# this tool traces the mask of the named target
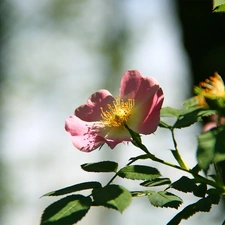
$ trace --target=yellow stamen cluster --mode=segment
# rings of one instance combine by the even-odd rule
[[[102,107],[100,107],[102,120],[99,122],[102,122],[105,126],[110,127],[117,127],[124,126],[125,122],[126,124],[127,122],[131,116],[131,113],[133,108],[135,104],[135,100],[133,99],[128,99],[125,103],[123,99],[118,98],[117,97],[115,101],[113,101],[112,105],[108,104],[107,103],[108,110],[105,111],[104,112]]]

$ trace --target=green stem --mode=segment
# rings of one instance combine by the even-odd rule
[[[126,166],[130,165],[136,161],[140,159],[151,159],[151,160],[162,164],[179,170],[184,171],[190,174],[194,177],[196,182],[199,183],[204,183],[211,186],[216,188],[221,191],[222,194],[225,195],[225,187],[221,186],[221,185],[198,174],[194,173],[193,172],[192,170],[188,169],[188,170],[179,166],[168,162],[158,158],[154,155],[150,153],[143,155],[133,158],[132,159],[129,163],[126,164]],[[107,184],[108,186],[118,175],[118,173],[116,173]]]
[[[222,194],[225,195],[225,187],[220,184],[217,184],[217,183],[202,176],[189,169],[188,167],[183,160],[180,154],[179,153],[177,145],[174,134],[174,131],[172,127],[171,130],[171,131],[175,149],[172,153],[173,153],[180,166],[170,163],[158,158],[154,155],[150,153],[146,146],[142,144],[141,138],[139,134],[133,131],[125,124],[125,127],[129,132],[133,140],[133,144],[137,147],[144,151],[146,153],[146,157],[141,156],[144,159],[148,158],[154,161],[158,162],[167,166],[175,168],[186,172],[192,174],[192,175],[197,183],[204,183],[216,188],[221,191]],[[140,157],[138,158],[138,157],[133,160],[136,161],[137,159],[141,159]],[[114,176],[114,178],[110,180],[109,184],[110,182],[117,176]],[[134,162],[132,161],[127,165],[129,165]]]
[[[171,132],[173,141],[175,149],[176,150],[172,150],[172,153],[174,157],[177,161],[179,163],[180,167],[186,170],[189,170],[189,168],[184,161],[181,156],[179,152],[177,143],[175,137],[174,133],[174,129],[172,127]]]
[[[149,158],[152,160],[173,168],[181,170],[186,172],[190,174],[194,177],[196,182],[199,183],[204,183],[216,188],[222,192],[224,195],[225,193],[225,187],[221,186],[221,185],[198,174],[194,173],[193,172],[192,170],[181,167],[178,166],[165,161],[158,158],[151,154],[150,153]]]

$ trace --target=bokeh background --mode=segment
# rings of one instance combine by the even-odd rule
[[[100,89],[108,89],[114,96],[118,95],[120,80],[126,69],[137,69],[145,76],[151,76],[158,80],[165,94],[164,106],[181,107],[183,101],[192,95],[192,85],[218,71],[223,77],[225,70],[224,56],[225,42],[224,16],[220,14],[212,14],[212,1],[134,0],[29,0],[0,0],[0,9],[0,121],[0,225],[38,225],[43,210],[57,198],[40,198],[44,193],[77,183],[92,180],[98,180],[105,184],[112,176],[86,173],[80,169],[80,164],[102,160],[117,160],[122,167],[130,157],[140,154],[139,150],[129,145],[120,144],[113,151],[106,146],[89,154],[80,152],[74,148],[64,128],[64,120],[73,113],[75,108],[84,103],[91,94]],[[165,224],[178,212],[173,209],[163,209],[155,208],[145,199],[134,199],[132,204],[122,215],[115,211],[102,208],[93,208],[79,224],[84,225],[98,225],[151,224],[158,225]],[[144,137],[144,142],[154,154],[168,161],[175,162],[169,150],[173,147],[170,134],[159,128],[154,135]],[[177,132],[178,143],[182,155],[190,167],[195,165],[196,137],[201,130],[199,125]],[[187,221],[182,221],[183,225],[204,223],[205,225],[220,224],[224,219],[224,209],[222,204],[218,207],[214,207],[211,213],[199,213]],[[149,161],[149,165],[158,167],[162,174],[175,180],[181,176],[179,172]],[[183,197],[184,203],[180,209],[195,201],[194,196],[175,193]],[[116,181],[134,190],[139,184],[118,179]]]

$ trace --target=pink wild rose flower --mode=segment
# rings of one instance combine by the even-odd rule
[[[164,98],[163,92],[156,80],[150,77],[144,78],[137,70],[129,70],[124,73],[121,82],[120,89],[120,93],[118,97],[114,98],[109,91],[103,89],[98,91],[91,95],[86,104],[81,106],[76,109],[74,115],[67,118],[65,125],[65,129],[70,135],[74,146],[78,149],[85,152],[89,152],[94,150],[106,143],[112,150],[118,143],[131,141],[131,137],[124,125],[126,124],[129,128],[138,133],[143,134],[150,134],[156,131],[160,118],[160,111]]]

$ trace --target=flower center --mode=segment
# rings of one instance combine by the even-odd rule
[[[123,99],[118,98],[117,97],[115,101],[113,101],[112,105],[108,104],[107,103],[108,110],[105,111],[104,112],[102,107],[100,107],[102,120],[99,122],[102,122],[105,126],[110,127],[118,127],[122,126],[128,121],[131,116],[131,112],[135,104],[135,100],[133,99],[128,99],[125,103]]]

